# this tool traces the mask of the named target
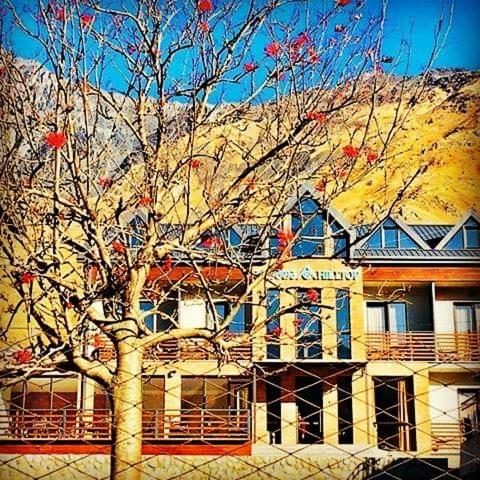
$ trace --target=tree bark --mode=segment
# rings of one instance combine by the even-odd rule
[[[118,369],[113,381],[112,391],[113,411],[112,451],[111,456],[111,480],[141,480],[142,422],[142,364],[143,350],[139,344],[138,340],[132,337],[119,340],[117,354]]]

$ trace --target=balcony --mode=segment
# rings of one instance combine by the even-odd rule
[[[201,339],[183,339],[179,340],[173,339],[149,348],[145,352],[143,359],[153,361],[166,361],[173,362],[181,360],[212,360],[218,358],[218,353],[212,345],[208,341]],[[96,346],[96,354],[101,361],[108,361],[115,358],[115,350],[113,345],[106,335],[101,335]],[[235,346],[228,350],[230,361],[235,362],[245,360],[249,361],[252,357],[252,350],[251,343]],[[242,334],[229,334],[231,339],[235,340],[235,335],[241,336]]]
[[[455,422],[445,423],[438,423],[432,422],[431,426],[432,436],[432,452],[439,452],[443,454],[448,454],[459,455],[460,453],[463,437],[459,423]]]
[[[111,440],[111,431],[112,419],[111,412],[107,410],[83,410],[68,409],[64,410],[42,410],[16,411],[0,410],[0,441],[21,441],[28,440],[51,441],[57,440],[74,442],[88,440],[107,441]],[[178,443],[201,441],[216,442],[244,442],[250,440],[250,412],[246,410],[198,410],[194,411],[188,410],[173,411],[159,410],[143,410],[143,440],[151,442],[160,441]]]
[[[480,361],[480,333],[449,333],[417,332],[413,331],[398,333],[385,332],[365,333],[367,360],[392,360],[438,362],[471,362]]]

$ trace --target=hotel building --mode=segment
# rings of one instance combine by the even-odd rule
[[[336,210],[320,208],[319,193],[307,185],[288,203],[275,231],[263,238],[260,227],[244,224],[202,239],[198,248],[216,248],[216,235],[258,270],[272,264],[285,247],[278,232],[292,232],[290,258],[252,289],[251,297],[236,310],[226,335],[236,346],[220,354],[202,340],[173,340],[146,351],[143,414],[144,454],[195,454],[270,455],[280,451],[309,455],[345,454],[363,458],[382,457],[422,459],[461,475],[480,470],[480,219],[470,212],[453,225],[411,225],[392,215],[375,225],[350,225]],[[108,452],[111,420],[108,397],[90,379],[61,373],[36,375],[3,391],[0,409],[0,453]],[[245,281],[239,269],[207,264],[202,274],[211,281],[210,300],[204,299],[195,274],[179,255],[168,273],[160,267],[151,270],[151,284],[160,290],[180,280],[181,286],[162,302],[159,313],[147,316],[146,323],[155,332],[172,326],[210,328],[230,311],[232,298],[244,291]],[[93,356],[112,363],[115,351],[105,335],[92,334],[87,347]],[[152,296],[141,303],[145,312],[158,305]],[[161,226],[175,237],[177,226]]]

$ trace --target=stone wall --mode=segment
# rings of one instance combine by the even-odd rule
[[[215,456],[145,456],[142,463],[143,479],[168,480],[168,479],[183,480],[298,480],[305,478],[312,480],[362,480],[388,463],[390,459],[360,459],[353,456],[343,456],[299,455],[290,455]],[[105,455],[65,455],[0,455],[0,480],[11,480],[40,479],[45,480],[90,480],[109,479],[109,458]]]

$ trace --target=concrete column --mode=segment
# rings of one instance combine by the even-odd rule
[[[358,371],[353,374],[352,379],[352,398],[353,420],[353,439],[355,444],[372,444],[376,443],[376,437],[374,425],[375,418],[374,399],[373,378],[369,376],[363,371]]]
[[[254,398],[253,407],[254,434],[253,441],[256,444],[269,444],[269,434],[267,428],[267,407],[266,398],[265,383],[263,380],[255,379],[256,383],[255,393],[257,398]]]
[[[83,410],[93,410],[94,408],[95,382],[89,378],[85,378],[83,382],[83,389],[79,387],[79,392],[82,392],[83,399],[79,400],[79,405],[81,405]],[[79,383],[83,381],[79,375],[79,377]]]
[[[327,287],[322,290],[322,303],[328,307],[322,311],[322,338],[323,358],[324,360],[335,359],[337,358],[337,345],[336,322],[335,310],[336,300],[336,290],[332,287]]]
[[[263,360],[266,356],[266,343],[265,339],[266,331],[265,321],[266,317],[266,307],[265,309],[266,300],[261,295],[261,291],[254,291],[252,294],[252,330],[251,334],[252,342],[252,352],[253,360]],[[260,302],[262,302],[263,306],[260,306]]]
[[[289,445],[293,445],[297,444],[297,411],[296,402],[281,402],[281,428],[282,444]]]
[[[89,439],[92,438],[93,426],[93,418],[95,388],[96,384],[93,380],[86,377],[82,380],[82,376],[79,375],[78,391],[78,395],[77,399],[79,407],[81,406],[83,413],[77,417],[77,428],[80,436],[85,439]],[[100,389],[102,387],[96,387]]]
[[[338,393],[337,384],[326,386],[327,390],[323,391],[323,425],[324,443],[329,444],[338,444]]]
[[[176,423],[180,420],[181,398],[181,374],[176,373],[165,376],[165,395],[164,399],[165,419],[165,423],[164,427],[165,435],[169,433],[170,422]]]
[[[288,362],[296,360],[296,339],[295,318],[295,314],[290,314],[286,315],[281,315],[280,324],[282,332],[280,337],[281,347],[281,359]],[[281,307],[282,309],[286,307],[295,305],[296,301],[296,295],[282,291],[281,296]]]
[[[359,294],[359,289],[362,289],[361,284],[357,283],[350,291],[350,318],[351,330],[352,352],[352,359],[361,361],[366,359],[365,331],[364,322],[365,322],[364,315],[364,308],[363,295]]]
[[[430,452],[432,447],[432,437],[431,433],[430,412],[429,389],[428,366],[426,363],[423,368],[419,368],[414,374],[413,383],[414,381],[415,409],[416,436],[417,444],[417,451],[422,454]]]

